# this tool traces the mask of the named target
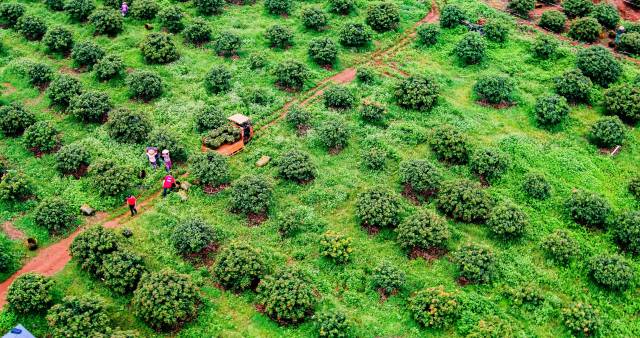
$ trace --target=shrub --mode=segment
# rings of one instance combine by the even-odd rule
[[[336,263],[341,264],[347,263],[350,259],[350,256],[354,249],[351,247],[352,241],[351,237],[348,237],[330,230],[324,233],[320,241],[321,249],[321,255],[331,259]]]
[[[31,112],[26,110],[22,104],[16,101],[8,105],[0,106],[0,129],[5,136],[14,136],[21,135],[25,129],[36,122],[35,115]]]
[[[579,302],[577,303],[573,303],[562,309],[562,318],[566,327],[576,335],[584,335],[589,336],[597,332],[601,324],[599,312],[593,308],[590,304],[586,304]]]
[[[432,150],[438,159],[450,163],[459,164],[463,164],[468,161],[470,148],[467,138],[463,133],[453,127],[448,125],[444,125],[436,129],[431,139],[430,144]]]
[[[16,264],[16,258],[8,241],[4,240],[0,245],[0,260],[0,272],[6,273],[10,271]],[[1,191],[0,193],[0,199],[1,197]]]
[[[442,180],[442,176],[439,170],[431,163],[425,160],[409,160],[401,162],[399,171],[401,183],[410,188],[413,193],[424,195],[431,195],[438,191]]]
[[[399,223],[401,208],[398,198],[391,192],[383,189],[374,187],[366,190],[358,195],[356,203],[356,214],[362,226],[377,227],[394,227]]]
[[[25,7],[23,4],[12,2],[9,2],[0,4],[0,22],[10,28],[16,25],[20,17],[24,15],[25,11]]]
[[[341,29],[339,33],[339,41],[343,46],[348,47],[364,47],[370,43],[372,35],[370,31],[363,24],[359,23],[346,23]]]
[[[181,31],[184,27],[182,20],[184,16],[180,7],[176,6],[167,6],[160,10],[158,17],[160,24],[170,32],[173,33],[177,33]]]
[[[19,276],[12,282],[8,290],[7,297],[7,302],[14,311],[25,314],[42,312],[49,308],[53,300],[51,294],[53,283],[50,278],[33,272],[29,272]]]
[[[342,15],[346,15],[348,14],[356,8],[354,0],[329,0],[330,8],[331,11],[338,14]]]
[[[100,122],[104,121],[112,107],[109,96],[105,92],[90,91],[81,94],[72,98],[69,105],[68,112],[77,118],[85,122]]]
[[[44,63],[33,63],[28,67],[27,71],[27,75],[31,84],[41,88],[45,86],[52,80],[54,72],[50,66]]]
[[[589,15],[593,9],[594,6],[591,0],[564,0],[562,3],[562,7],[566,15],[570,18],[583,17]]]
[[[112,9],[103,8],[94,12],[89,18],[90,22],[94,25],[96,34],[105,34],[113,36],[117,34],[122,31],[123,27],[123,17],[117,11]]]
[[[130,97],[140,100],[149,101],[161,96],[163,92],[163,85],[162,78],[156,73],[148,71],[138,71],[129,75],[126,81]]]
[[[487,180],[489,182],[499,178],[508,170],[510,162],[509,156],[505,153],[499,150],[490,148],[485,148],[474,152],[470,158],[470,167],[471,171],[483,180]]]
[[[454,254],[454,261],[458,266],[461,278],[463,278],[472,283],[477,283],[481,284],[490,282],[493,278],[495,270],[496,260],[495,255],[491,249],[475,244],[467,244],[458,249]]]
[[[487,192],[481,189],[480,184],[463,179],[463,180],[445,182],[442,185],[436,201],[437,206],[441,211],[455,219],[466,222],[473,222],[480,223],[486,220],[493,207],[494,201]]]
[[[194,0],[194,4],[197,9],[198,13],[205,15],[211,15],[218,14],[222,13],[224,8],[225,2],[224,0]]]
[[[356,77],[361,83],[370,84],[374,82],[376,77],[375,72],[370,68],[365,67],[361,68],[358,68],[356,73]]]
[[[532,46],[532,52],[534,56],[540,59],[546,60],[552,58],[556,53],[559,46],[558,40],[551,36],[545,35],[539,35],[535,40]]]
[[[135,290],[141,278],[145,271],[144,261],[141,257],[131,252],[123,250],[117,250],[108,254],[103,257],[103,261],[98,273],[101,277],[107,287],[116,292],[122,294],[127,294]]]
[[[21,171],[8,170],[1,178],[0,183],[0,200],[9,201],[16,201],[25,200],[33,194],[34,190],[32,181]]]
[[[64,8],[64,1],[62,0],[45,0],[45,5],[46,3],[47,8],[53,11],[62,11]]]
[[[510,29],[510,25],[508,22],[500,20],[490,20],[483,27],[485,35],[488,40],[501,43],[506,41],[509,34]]]
[[[287,48],[293,44],[293,34],[292,30],[288,27],[276,24],[272,26],[267,29],[265,35],[267,39],[270,43],[270,46],[274,48],[280,48],[284,49]]]
[[[371,28],[377,32],[384,32],[394,30],[398,27],[400,20],[400,15],[398,6],[394,3],[388,2],[378,2],[370,5],[367,10],[366,22]]]
[[[562,76],[555,78],[554,83],[554,87],[557,94],[566,98],[568,101],[576,103],[589,101],[589,97],[592,85],[592,81],[578,70],[572,70],[564,73]]]
[[[594,144],[600,147],[612,148],[623,143],[626,137],[626,127],[617,116],[610,116],[608,117],[604,117],[598,120],[591,128],[589,136],[589,140]]]
[[[394,94],[397,102],[399,105],[405,108],[423,111],[427,111],[434,107],[437,103],[440,91],[440,86],[432,76],[412,76],[402,81],[396,86]]]
[[[152,64],[164,64],[172,62],[178,59],[179,55],[176,47],[169,35],[161,33],[149,33],[146,37],[141,46],[141,52],[146,62]]]
[[[446,247],[448,241],[451,235],[446,221],[435,213],[427,210],[420,210],[404,220],[397,228],[397,240],[402,248],[408,250],[418,249],[423,250],[427,250],[433,248],[441,248]]]
[[[309,111],[299,106],[296,105],[291,107],[287,113],[286,117],[286,121],[292,126],[298,128],[302,126],[307,126],[311,120],[311,115]]]
[[[484,57],[486,52],[486,43],[483,37],[479,33],[475,32],[470,32],[465,34],[465,35],[457,44],[454,51],[458,58],[468,65],[472,64],[476,64],[480,62]]]
[[[350,136],[350,132],[345,123],[339,120],[331,119],[322,123],[317,129],[318,136],[320,140],[326,148],[331,149],[340,150],[344,148],[347,144]]]
[[[119,76],[123,73],[124,69],[124,64],[122,58],[117,55],[111,54],[103,57],[97,61],[93,68],[95,72],[97,78],[101,81],[105,81]]]
[[[605,112],[609,115],[616,115],[621,119],[629,122],[633,124],[640,120],[640,90],[637,86],[629,84],[622,84],[611,88],[605,92],[604,101]]]
[[[636,211],[623,213],[623,214],[616,218],[613,229],[613,238],[622,249],[635,255],[640,254],[640,212]]]
[[[285,15],[290,14],[291,10],[293,6],[293,0],[265,0],[264,5],[268,13],[276,15]]]
[[[57,105],[65,108],[69,106],[71,100],[82,93],[82,88],[80,82],[75,78],[68,75],[63,74],[56,77],[50,84],[47,90],[47,95],[50,100],[52,105]]]
[[[54,233],[55,234],[63,232],[74,226],[77,220],[75,209],[70,203],[63,199],[58,197],[52,197],[42,201],[37,207],[34,212],[34,221],[37,225],[48,229],[50,233]]]
[[[47,31],[44,36],[42,41],[50,52],[66,53],[72,49],[73,45],[73,35],[71,31],[63,27],[59,26],[55,26]]]
[[[191,24],[187,25],[183,32],[185,40],[190,43],[197,45],[205,43],[211,40],[212,31],[208,23],[201,19],[195,19]]]
[[[100,194],[110,196],[119,196],[132,187],[135,173],[132,167],[123,165],[119,165],[109,160],[103,160],[95,163],[90,166],[90,172],[93,176],[93,182]]]
[[[196,112],[195,117],[195,125],[197,131],[202,132],[213,129],[216,129],[227,123],[226,117],[221,109],[214,105],[208,104]]]
[[[607,289],[622,291],[628,288],[633,281],[635,275],[633,266],[621,256],[617,255],[600,255],[591,259],[589,263],[589,273],[594,282]]]
[[[383,262],[372,271],[372,279],[374,288],[387,295],[393,294],[399,290],[405,285],[406,279],[406,274],[394,265],[388,262]]]
[[[98,275],[102,268],[104,259],[110,254],[119,249],[118,239],[116,234],[112,231],[106,229],[100,225],[89,228],[77,236],[73,241],[70,247],[71,256],[76,259],[82,268],[92,274]]]
[[[628,32],[620,36],[617,46],[618,49],[625,52],[636,55],[640,54],[640,32]]]
[[[586,191],[579,190],[572,193],[574,194],[566,201],[566,207],[570,215],[574,221],[580,224],[592,227],[603,227],[611,211],[611,208],[608,202],[600,196]]]
[[[312,318],[314,319],[318,336],[322,338],[326,337],[333,338],[344,337],[348,337],[350,329],[350,326],[344,313],[337,311],[331,311],[316,315]]]
[[[179,254],[186,255],[200,253],[217,239],[217,235],[214,229],[208,224],[201,219],[197,218],[192,218],[181,222],[174,228],[171,237],[171,242]]]
[[[422,325],[426,327],[441,328],[450,325],[458,318],[461,307],[459,301],[456,296],[452,293],[445,291],[443,287],[439,286],[421,290],[415,293],[409,300],[409,309],[412,313],[415,320]]]
[[[455,4],[446,4],[442,9],[439,21],[440,21],[440,26],[444,28],[453,28],[457,26],[462,23],[466,19],[466,15],[462,9],[462,8]]]
[[[76,143],[72,143],[64,146],[56,153],[56,168],[62,175],[73,175],[79,178],[83,173],[83,171],[89,166],[91,157],[88,151],[82,146]]]
[[[280,234],[284,237],[289,237],[294,235],[300,231],[304,231],[307,228],[312,227],[315,225],[312,219],[312,214],[307,207],[297,206],[292,208],[288,208],[279,218],[278,227]]]
[[[218,255],[213,267],[212,272],[215,277],[216,281],[226,288],[238,291],[244,290],[255,287],[266,272],[266,266],[260,250],[255,248],[248,243],[240,242],[232,242],[229,246],[225,247]]]
[[[381,147],[377,146],[367,147],[361,151],[361,157],[363,166],[368,169],[373,170],[381,170],[384,168],[387,157],[388,157],[387,150]]]
[[[328,19],[327,16],[322,9],[314,7],[309,7],[302,10],[302,22],[304,27],[314,30],[318,31],[323,29],[327,24]]]
[[[180,274],[170,270],[166,269],[159,272],[149,273],[143,275],[135,291],[131,302],[134,314],[148,325],[157,330],[165,332],[175,330],[188,321],[192,320],[197,316],[199,304],[201,300],[198,288],[193,283],[189,275]]]
[[[565,25],[567,18],[565,14],[557,10],[548,10],[543,12],[540,18],[539,22],[539,26],[552,32],[558,33],[562,33],[565,29]]]
[[[418,27],[417,32],[418,39],[420,43],[426,46],[430,46],[434,45],[437,41],[439,34],[440,36],[440,31],[439,27],[435,24],[423,24]]]
[[[268,211],[273,189],[270,183],[264,178],[260,176],[243,176],[232,184],[231,198],[230,202],[232,211],[248,214],[263,214]]]
[[[531,197],[536,199],[543,200],[549,197],[551,193],[551,187],[546,178],[542,174],[534,173],[528,173],[524,178],[522,184],[522,188],[527,195]]]
[[[137,0],[132,3],[130,12],[132,17],[139,19],[146,20],[154,19],[160,8],[160,6],[153,0]],[[196,3],[199,1],[195,1]]]
[[[509,239],[521,237],[524,233],[528,225],[528,218],[527,214],[514,204],[508,203],[503,203],[503,204],[496,206],[492,211],[487,221],[487,225],[493,234],[505,239]]]
[[[248,65],[249,63],[249,69],[254,70],[256,70],[264,68],[268,63],[267,59],[265,55],[261,53],[254,53],[249,56]]]
[[[217,94],[226,92],[230,90],[231,86],[231,73],[226,66],[218,65],[211,68],[207,73],[204,80],[204,85],[207,91],[212,94]]]
[[[229,31],[225,31],[220,33],[215,42],[214,48],[217,54],[223,56],[231,56],[236,55],[238,50],[242,47],[242,41],[241,37],[237,34]]]
[[[17,20],[16,25],[16,30],[22,34],[26,39],[32,41],[41,40],[46,32],[47,28],[45,21],[41,18],[37,16],[33,15],[23,15]]]
[[[618,79],[622,72],[621,64],[617,61],[616,61],[611,52],[602,46],[594,46],[583,49],[578,52],[576,62],[577,68],[580,69],[583,74],[591,79],[595,83],[603,87],[607,87]]]
[[[480,101],[492,104],[500,104],[511,103],[513,100],[513,94],[515,90],[515,84],[513,80],[507,76],[497,75],[490,76],[484,76],[477,81],[473,88],[475,94]]]
[[[294,268],[286,267],[276,272],[275,274],[268,276],[259,283],[257,290],[257,303],[264,305],[264,313],[271,318],[281,323],[297,323],[303,321],[307,315],[313,311],[316,301],[312,291],[312,283],[310,278],[300,270]]]
[[[188,156],[185,148],[182,142],[176,134],[176,133],[170,130],[160,129],[156,129],[150,133],[148,137],[148,144],[152,144],[160,149],[165,150],[163,149],[169,150],[171,158],[173,162],[182,162],[186,161]]]
[[[602,30],[602,27],[595,18],[589,17],[581,18],[576,20],[572,23],[569,31],[568,36],[574,39],[582,42],[591,43],[597,41]]]
[[[386,114],[386,110],[384,106],[374,102],[364,102],[361,108],[359,113],[361,118],[366,121],[372,123],[382,123]]]
[[[24,133],[23,138],[23,142],[27,148],[35,152],[46,152],[53,151],[59,144],[59,131],[48,121],[38,121],[27,128]]]
[[[98,298],[87,295],[80,297],[66,296],[62,301],[49,309],[46,318],[49,324],[49,328],[48,333],[55,337],[96,337],[110,332],[110,319],[106,312],[104,303]]]
[[[309,72],[306,66],[302,63],[296,60],[290,59],[284,61],[276,66],[274,73],[276,77],[276,84],[284,88],[288,88],[294,90],[298,90],[302,88],[306,80],[309,76]]]
[[[615,29],[617,24],[620,20],[620,15],[616,7],[608,3],[599,3],[593,7],[591,14],[602,26],[608,29]]]
[[[535,0],[510,0],[507,7],[510,11],[518,16],[526,18],[530,17],[529,16],[529,12],[533,10],[535,6]]]
[[[279,157],[276,163],[278,172],[278,176],[284,179],[295,181],[299,183],[303,183],[312,180],[315,176],[316,171],[315,166],[311,160],[309,154],[298,150],[290,150]]]
[[[109,115],[109,119],[106,125],[109,136],[110,136],[119,142],[137,144],[147,140],[148,135],[152,128],[149,119],[144,113],[122,109],[114,109]]]
[[[537,99],[534,110],[536,120],[541,126],[548,127],[556,126],[568,116],[569,112],[569,106],[566,99],[558,95],[552,94],[550,95],[542,96]]]
[[[106,55],[104,51],[100,46],[95,43],[91,41],[85,41],[75,45],[72,52],[72,58],[74,63],[77,67],[81,67],[86,66],[90,68],[100,59]]]
[[[316,38],[311,41],[309,45],[308,52],[311,59],[318,64],[324,66],[329,66],[336,62],[338,51],[338,47],[336,43],[332,40],[328,38]]]
[[[542,240],[541,246],[547,256],[561,265],[566,265],[574,258],[578,256],[580,249],[578,242],[572,237],[568,231],[561,229],[557,229]]]
[[[80,21],[85,21],[89,17],[91,13],[95,8],[95,3],[91,0],[67,0],[64,5],[64,9],[70,16],[73,20]]]
[[[640,199],[640,177],[635,177],[629,182],[628,189],[631,194],[637,199]]]
[[[216,187],[229,182],[230,170],[226,158],[216,152],[205,152],[207,153],[193,155],[191,159],[190,169],[191,173],[201,184]]]
[[[323,95],[324,103],[325,107],[329,108],[338,109],[350,109],[354,105],[356,100],[354,95],[347,87],[343,86],[336,85],[329,88],[325,91]]]

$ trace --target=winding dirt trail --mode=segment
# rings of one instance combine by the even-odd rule
[[[25,234],[20,230],[16,228],[15,227],[11,221],[7,221],[3,223],[1,227],[3,232],[6,234],[9,239],[14,240],[21,240],[26,238]]]

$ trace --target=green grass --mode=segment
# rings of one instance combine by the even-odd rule
[[[175,222],[197,215],[225,232],[224,244],[233,239],[246,240],[261,249],[272,270],[286,264],[295,264],[309,273],[320,296],[316,312],[334,308],[342,309],[351,320],[355,337],[465,336],[481,320],[500,321],[509,329],[500,333],[505,336],[571,336],[561,322],[560,309],[572,300],[589,302],[599,309],[604,323],[600,336],[635,336],[640,330],[637,319],[638,292],[635,287],[617,294],[598,287],[586,275],[586,259],[595,254],[618,251],[607,232],[588,231],[572,222],[562,206],[574,188],[602,193],[617,213],[638,208],[638,203],[625,191],[628,180],[636,174],[640,153],[638,128],[632,129],[620,155],[613,157],[602,155],[585,137],[591,125],[602,115],[602,89],[594,90],[594,106],[573,106],[568,120],[551,133],[535,126],[532,111],[536,97],[552,91],[552,78],[574,67],[576,48],[564,43],[560,57],[549,61],[534,60],[528,49],[535,34],[525,27],[514,28],[506,44],[489,43],[488,57],[479,65],[463,67],[451,52],[465,31],[462,27],[443,31],[437,45],[427,48],[411,44],[388,59],[406,73],[435,75],[443,89],[439,105],[430,112],[405,111],[394,104],[392,93],[400,73],[384,67],[393,77],[379,75],[375,84],[365,85],[355,82],[348,85],[359,98],[381,102],[388,108],[388,126],[384,129],[361,122],[356,109],[340,112],[327,111],[320,100],[308,108],[313,112],[313,127],[330,118],[344,119],[351,131],[350,144],[337,156],[328,155],[312,129],[306,137],[299,137],[283,121],[259,133],[244,151],[230,159],[233,180],[247,174],[263,174],[276,186],[268,221],[257,227],[249,228],[244,217],[228,212],[229,189],[211,197],[195,186],[189,193],[189,200],[181,203],[175,194],[156,202],[153,209],[126,225],[135,231],[129,245],[144,257],[151,271],[169,267],[192,276],[200,286],[205,299],[198,318],[177,334],[181,337],[226,337],[315,336],[311,321],[293,327],[282,327],[255,311],[255,292],[236,294],[216,289],[206,267],[195,267],[180,258],[168,239]],[[496,146],[510,155],[511,166],[507,174],[487,189],[498,200],[512,200],[524,209],[531,221],[523,239],[508,243],[493,238],[484,226],[448,221],[453,234],[448,247],[452,250],[470,241],[493,246],[499,261],[498,276],[491,285],[456,285],[457,267],[445,257],[435,261],[410,260],[395,241],[395,233],[385,230],[373,237],[360,228],[355,217],[355,198],[362,189],[381,185],[401,193],[397,166],[403,159],[426,158],[438,164],[446,179],[475,178],[467,166],[449,166],[437,163],[426,142],[433,128],[447,122],[466,132],[474,147]],[[100,36],[95,41],[124,57],[128,68],[158,70],[167,85],[166,95],[149,105],[129,101],[122,81],[99,83],[89,74],[79,75],[85,87],[108,92],[116,105],[149,112],[155,125],[174,129],[191,152],[198,151],[199,137],[192,129],[191,114],[204,102],[220,103],[228,113],[248,113],[259,126],[275,118],[274,111],[293,96],[273,88],[273,77],[267,72],[257,74],[245,68],[248,54],[264,51],[272,64],[291,56],[308,62],[313,74],[306,87],[352,64],[368,61],[368,51],[340,50],[340,61],[332,72],[313,65],[306,59],[306,43],[316,35],[335,37],[343,18],[331,15],[330,29],[322,34],[303,31],[295,14],[286,19],[265,15],[261,4],[248,7],[231,7],[221,16],[208,18],[215,30],[236,29],[246,40],[238,61],[214,57],[212,50],[187,47],[176,37],[182,57],[179,61],[162,67],[143,64],[137,45],[146,33],[141,23],[128,19],[125,32],[112,40]],[[38,182],[38,196],[64,194],[77,203],[88,202],[103,210],[111,210],[121,202],[99,197],[87,177],[78,181],[56,175],[51,154],[36,160],[17,139],[0,139],[0,153]],[[141,167],[145,165],[141,147],[116,144],[100,126],[86,126],[49,108],[46,97],[30,107],[42,119],[52,119],[63,133],[63,142],[84,141],[95,157],[113,157]],[[115,326],[138,329],[144,337],[157,335],[131,314],[128,297],[116,295],[72,263],[54,277],[56,298],[90,292],[105,300]],[[440,285],[461,295],[467,304],[456,324],[444,330],[421,329],[407,310],[407,299],[415,290]],[[9,82],[17,90],[1,100],[32,100],[40,95],[16,71],[22,58],[44,58],[42,47],[24,40],[14,32],[1,30],[0,35],[11,50],[2,57],[0,82]],[[276,158],[292,147],[309,152],[318,169],[317,178],[310,184],[298,185],[277,179],[274,165],[256,169],[254,163],[262,154]],[[480,75],[502,73],[512,76],[517,82],[516,105],[500,110],[475,104],[471,88]],[[558,228],[568,228],[581,244],[581,258],[565,269],[554,265],[544,257],[538,245],[543,237]],[[370,280],[371,271],[385,259],[407,272],[407,284],[399,294],[382,303]],[[281,239],[277,230],[277,215],[297,204],[310,207],[323,227],[309,230],[289,239]],[[319,238],[323,231],[331,229],[352,237],[354,250],[351,263],[339,267],[319,255]],[[226,63],[234,70],[235,82],[232,93],[211,97],[202,89],[201,78],[213,64]],[[262,33],[270,24],[283,21],[295,29],[295,45],[287,51],[267,51]],[[35,203],[0,205],[2,220],[27,212],[15,225],[46,244],[56,240],[33,224],[29,212]],[[520,189],[523,176],[531,171],[543,173],[553,186],[552,197],[544,201],[529,200]],[[384,171],[376,172],[362,168],[361,151],[371,139],[383,143],[391,152]],[[516,305],[503,291],[518,285],[531,285],[543,291],[545,302],[537,307]],[[40,337],[48,331],[42,316],[20,317],[8,310],[0,313],[0,329],[5,329],[20,321]],[[265,107],[248,107],[240,100],[246,87],[266,88],[274,95],[274,103]],[[29,3],[29,12],[44,14],[49,22],[68,24],[80,37],[91,38],[90,26],[67,23],[64,13],[50,14],[40,3]],[[408,0],[402,3],[402,32],[422,17],[428,6]],[[505,16],[475,2],[463,4],[474,16]],[[375,47],[390,46],[399,33],[376,35]],[[435,209],[433,202],[417,207],[402,199],[404,217],[421,208]],[[639,69],[625,62],[623,81],[634,79]],[[146,179],[141,190],[156,189],[158,176]],[[69,59],[44,59],[57,67],[70,67]],[[354,20],[362,20],[365,6],[363,1]],[[196,14],[189,4],[181,4],[192,18]]]

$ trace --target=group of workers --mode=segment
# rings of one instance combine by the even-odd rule
[[[166,171],[166,174],[162,182],[162,186],[163,190],[162,195],[163,199],[176,185],[176,179],[171,175],[172,162],[170,156],[169,150],[165,149],[159,153],[157,147],[146,147],[145,153],[151,166],[155,171],[158,167],[158,162],[161,158]],[[137,198],[133,195],[129,195],[126,199],[126,203],[130,210],[131,216],[135,216],[138,213],[137,208]]]

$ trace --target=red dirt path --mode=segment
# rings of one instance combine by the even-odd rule
[[[14,227],[13,223],[11,221],[7,221],[2,224],[2,230],[10,239],[14,240],[18,240],[25,239],[26,237],[24,233],[20,230]]]
[[[613,0],[613,2],[619,10],[620,14],[624,20],[635,22],[637,22],[640,18],[640,11],[630,6],[622,0]]]

